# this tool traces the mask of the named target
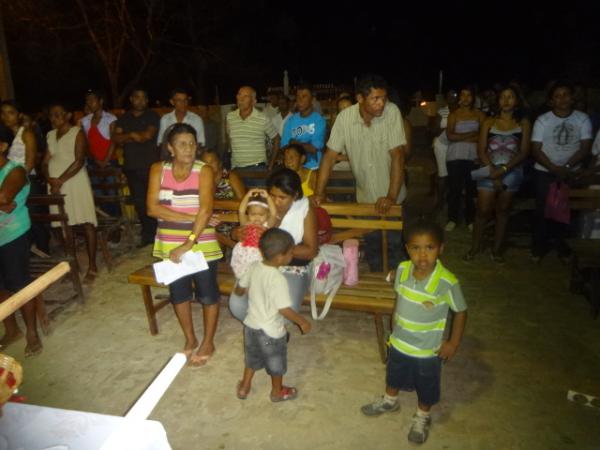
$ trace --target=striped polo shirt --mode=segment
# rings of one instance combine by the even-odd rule
[[[271,120],[263,113],[255,108],[253,108],[252,113],[244,119],[240,117],[239,110],[231,111],[227,116],[227,131],[231,142],[232,162],[231,160],[232,168],[249,166],[266,162],[266,138],[274,139],[278,134]]]
[[[434,270],[429,277],[423,280],[416,280],[413,275],[413,265],[411,261],[405,261],[399,264],[396,275],[395,288],[397,295],[396,305],[394,313],[394,327],[390,342],[396,350],[409,356],[421,358],[433,357],[440,348],[446,324],[449,309],[455,312],[460,312],[466,310],[467,306],[458,281],[454,275],[444,267],[438,259]]]
[[[343,110],[337,117],[326,146],[335,152],[347,155],[354,176],[356,180],[356,195],[358,203],[375,203],[378,198],[387,196],[390,182],[391,155],[390,150],[406,145],[406,140],[401,113],[395,104],[387,102],[381,116],[373,118],[368,127],[360,114],[359,103]],[[406,195],[406,190],[403,186],[396,203],[401,203]]]
[[[200,206],[199,189],[200,172],[205,163],[196,160],[188,177],[182,181],[177,181],[173,175],[172,163],[164,161],[161,176],[161,182],[159,194],[159,203],[170,210],[181,213],[196,214]],[[193,229],[193,221],[170,221],[158,219],[157,231],[154,245],[153,256],[165,259],[169,258],[170,251],[186,242]],[[197,238],[197,243],[193,246],[192,251],[197,252],[202,251],[207,262],[222,259],[222,252],[216,239],[214,227],[206,227]]]

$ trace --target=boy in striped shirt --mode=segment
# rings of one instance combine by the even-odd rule
[[[393,318],[394,322],[387,363],[385,394],[380,400],[362,407],[361,411],[368,416],[377,416],[385,412],[397,411],[400,407],[398,397],[399,390],[417,391],[417,407],[408,436],[409,441],[419,443],[426,442],[431,421],[429,409],[439,401],[440,393],[441,363],[449,360],[455,355],[464,331],[466,320],[466,305],[459,283],[455,276],[442,265],[438,258],[443,250],[443,230],[436,224],[420,220],[407,228],[405,233],[406,247],[410,260],[400,263],[396,274],[395,287],[397,299]],[[455,313],[448,339],[444,337],[449,308]]]

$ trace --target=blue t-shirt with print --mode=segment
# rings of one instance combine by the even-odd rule
[[[285,122],[281,144],[282,147],[288,145],[291,140],[296,140],[302,143],[312,144],[317,149],[317,153],[308,153],[304,167],[311,169],[317,169],[319,166],[325,142],[326,123],[323,117],[316,112],[312,112],[308,117],[302,117],[299,112],[294,114]]]

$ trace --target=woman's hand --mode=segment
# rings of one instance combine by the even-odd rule
[[[502,170],[501,166],[492,166],[490,169],[490,173],[489,178],[493,180],[495,180],[503,177],[503,176],[506,172]]]
[[[181,258],[183,254],[192,249],[193,245],[193,242],[188,240],[183,244],[173,249],[169,254],[169,258],[172,262],[176,263],[180,263],[181,262]]]
[[[212,227],[216,227],[217,226],[221,223],[220,216],[219,214],[212,214],[208,222],[208,225]]]
[[[60,194],[60,190],[63,185],[63,181],[58,178],[49,178],[48,181],[51,191],[52,194]]]

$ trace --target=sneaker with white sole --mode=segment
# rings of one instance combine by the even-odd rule
[[[384,413],[398,411],[400,408],[400,404],[398,400],[393,403],[387,402],[382,396],[382,398],[372,403],[365,405],[361,407],[361,411],[364,415],[369,416],[378,416]]]
[[[431,423],[431,418],[429,415],[425,416],[417,414],[413,416],[412,422],[413,422],[408,434],[408,440],[411,442],[420,444],[424,443],[427,439],[429,430]]]
[[[456,222],[452,221],[450,221],[445,225],[444,230],[449,232],[453,231],[456,227],[457,226]]]

